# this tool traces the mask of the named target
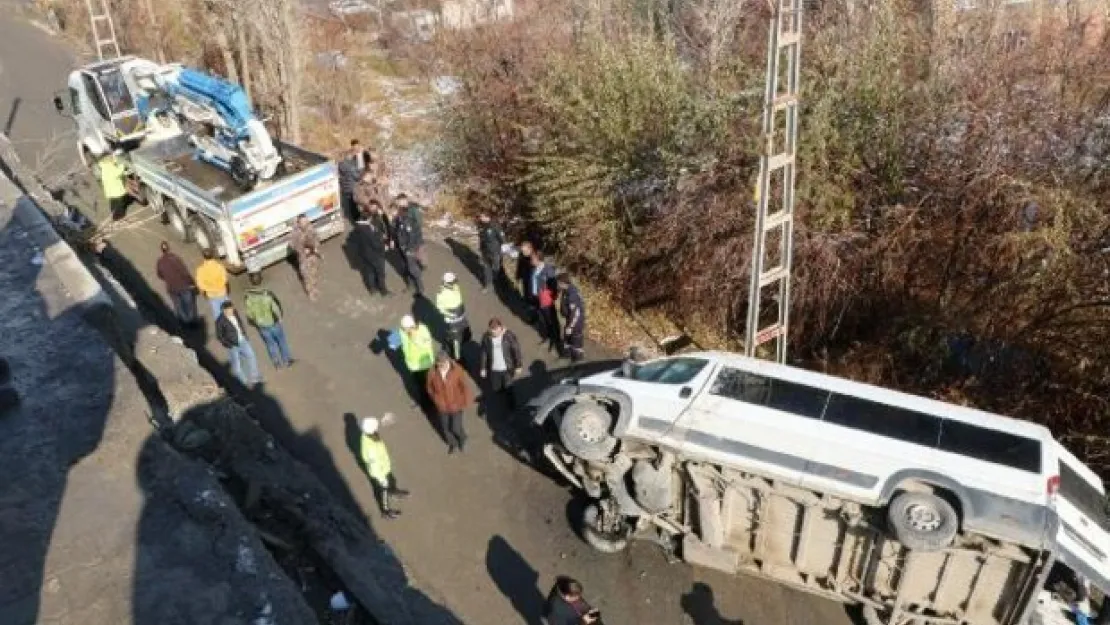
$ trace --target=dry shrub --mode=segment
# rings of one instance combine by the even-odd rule
[[[1027,417],[1049,425],[1092,461],[1101,457],[1110,366],[1110,297],[1106,283],[1110,228],[1106,173],[1110,92],[1105,85],[1110,58],[1103,35],[1083,25],[1063,31],[1047,21],[1018,35],[1001,12],[957,23],[935,21],[899,3],[856,3],[852,13],[836,2],[810,14],[805,51],[791,339],[794,358],[844,374]],[[581,18],[584,2],[555,2],[539,19],[486,30],[454,43],[452,58],[464,89],[447,116],[449,170],[474,204],[522,217],[564,263],[604,284],[625,304],[661,306],[685,325],[705,324],[737,334],[745,319],[763,59],[754,22],[729,15],[705,18],[723,5],[703,0],[672,14],[661,4],[613,1],[602,19]],[[703,26],[724,23],[727,33]]]

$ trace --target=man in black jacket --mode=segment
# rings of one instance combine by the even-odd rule
[[[367,210],[363,211],[360,220],[356,222],[354,230],[357,250],[362,263],[363,281],[369,291],[379,293],[384,297],[390,294],[386,286],[385,271],[385,256],[388,245],[389,236],[380,202],[376,199],[370,199],[367,204]]]
[[[559,576],[550,592],[544,607],[543,615],[548,625],[600,625],[600,613],[589,605],[583,598],[583,588],[577,580],[563,576]]]
[[[361,178],[364,164],[364,159],[362,147],[357,139],[353,139],[350,144],[350,148],[345,156],[338,164],[338,171],[341,194],[341,205],[345,218],[353,220],[357,214],[354,192]]]
[[[505,242],[504,234],[499,226],[493,222],[488,214],[483,213],[479,217],[479,246],[483,269],[483,292],[486,292],[495,280],[504,280],[505,276],[502,260],[502,247]]]
[[[221,307],[221,313],[215,323],[215,332],[218,340],[229,352],[230,365],[234,376],[246,387],[262,383],[256,357],[245,333],[243,324],[230,301],[225,301]]]
[[[523,360],[520,345],[514,333],[504,327],[499,318],[492,318],[481,342],[481,355],[480,376],[487,381],[491,392],[505,398],[510,409],[515,411],[515,400],[510,387],[513,378],[522,372]]]
[[[394,219],[393,228],[396,243],[401,257],[405,280],[407,288],[414,288],[418,297],[423,296],[424,289],[422,279],[423,266],[419,259],[422,236],[419,226],[410,211],[401,211]]]

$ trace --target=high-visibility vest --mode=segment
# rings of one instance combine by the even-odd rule
[[[391,472],[391,460],[384,442],[380,438],[376,440],[364,434],[361,438],[360,454],[369,476],[376,481],[384,482]]]
[[[445,322],[449,325],[456,325],[462,323],[465,319],[466,314],[462,296],[461,289],[457,286],[445,286],[441,288],[436,297],[436,306],[443,316]]]
[[[420,323],[412,334],[402,329],[401,334],[402,351],[407,369],[411,372],[426,371],[432,367],[435,357],[435,347],[428,327]]]
[[[125,196],[127,192],[124,180],[125,168],[114,155],[100,160],[99,165],[101,177],[102,189],[107,199],[115,199]]]

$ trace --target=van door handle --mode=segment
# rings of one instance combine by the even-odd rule
[[[680,398],[689,398],[692,393],[692,389],[689,387],[683,387],[679,394]]]

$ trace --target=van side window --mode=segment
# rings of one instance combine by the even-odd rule
[[[830,423],[864,431],[881,436],[892,438],[924,446],[935,447],[940,436],[940,419],[933,416],[895,407],[880,403],[844,395],[834,394],[824,415],[824,420]]]
[[[984,428],[953,420],[947,418],[944,422],[939,446],[941,450],[1034,473],[1040,473],[1042,465],[1041,441],[1011,434],[1000,430]]]
[[[709,391],[711,394],[790,413],[805,417],[820,419],[830,393],[827,391],[777,379],[768,378],[732,368],[722,367]]]
[[[110,120],[110,116],[106,104],[101,96],[100,88],[96,80],[91,76],[87,74],[82,74],[81,76],[85,86],[86,93],[100,117],[106,120]]]
[[[1065,462],[1061,461],[1059,465],[1060,471],[1060,486],[1059,495],[1081,511],[1089,518],[1093,520],[1104,530],[1110,531],[1110,520],[1107,513],[1107,500],[1096,488],[1084,479]]]

